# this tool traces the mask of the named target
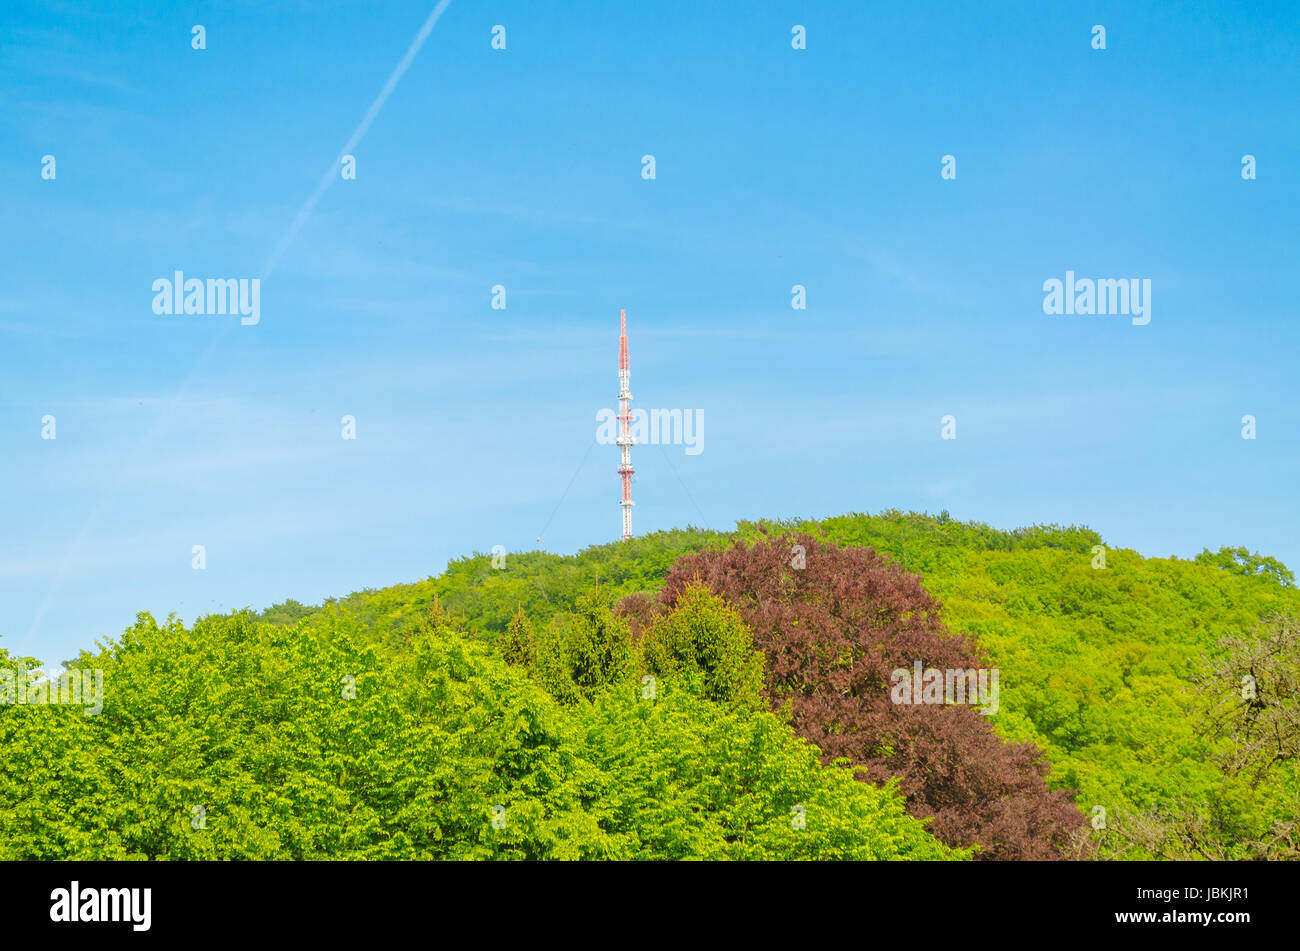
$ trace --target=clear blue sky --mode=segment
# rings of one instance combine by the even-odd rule
[[[448,558],[496,546],[569,552],[619,535],[617,449],[592,445],[597,410],[615,405],[618,308],[628,308],[634,406],[704,410],[705,451],[688,457],[681,446],[636,448],[635,530],[893,508],[939,511],[1008,528],[1038,522],[1088,523],[1114,545],[1161,557],[1242,544],[1300,567],[1300,307],[1297,294],[1300,206],[1300,4],[452,2],[356,147],[358,179],[332,181],[264,282],[257,327],[230,317],[155,316],[151,283],[162,276],[257,277],[429,16],[434,2],[7,3],[0,30],[0,481],[0,645],[54,662],[121,630],[139,610],[185,617],[294,598],[306,602],[440,573]],[[1044,316],[1042,283],[1070,269],[1081,276],[1150,278],[1153,319]],[[791,310],[791,285],[807,285],[807,311]],[[942,155],[957,156],[957,180],[940,180]],[[490,308],[491,285],[507,287],[507,310]],[[807,50],[791,50],[792,25],[807,27]],[[207,546],[207,570],[191,569],[192,545]],[[1258,439],[1240,438],[1242,415],[1257,417]],[[939,438],[944,414],[957,417],[957,440]],[[357,417],[357,440],[340,438],[342,415]],[[1091,49],[1092,25],[1107,27],[1107,50]],[[506,26],[507,50],[490,49],[493,25]],[[206,27],[207,50],[191,50],[192,25]],[[1245,153],[1257,156],[1258,180],[1240,176]],[[657,180],[641,179],[644,153],[656,155]],[[57,439],[41,439],[43,415],[57,417]],[[56,156],[57,179],[41,180],[44,154]]]

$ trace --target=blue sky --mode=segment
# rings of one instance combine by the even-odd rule
[[[451,2],[356,147],[357,180],[331,182],[296,233],[290,227],[433,11],[426,2],[11,3],[0,31],[0,481],[0,645],[53,662],[122,630],[139,610],[185,617],[296,598],[304,602],[437,574],[449,558],[494,547],[569,552],[619,535],[617,449],[593,444],[596,411],[615,405],[618,308],[628,308],[634,406],[704,410],[704,448],[637,446],[634,530],[895,508],[929,510],[1008,528],[1038,522],[1088,523],[1114,545],[1161,557],[1241,544],[1300,567],[1300,417],[1297,312],[1300,8],[1293,4],[998,4]],[[256,278],[286,235],[292,235],[261,288],[261,321],[153,314],[151,282],[165,276]],[[1152,280],[1151,319],[1044,315],[1042,282],[1077,275]],[[790,308],[792,285],[807,286],[807,310]],[[1256,155],[1258,179],[1241,179],[1242,155]],[[806,26],[807,50],[791,50],[792,25]],[[956,156],[957,179],[940,179],[942,155]],[[1244,414],[1257,417],[1257,439],[1240,438]],[[205,26],[207,49],[191,50],[192,25]],[[1106,26],[1107,49],[1091,48],[1092,25]],[[207,570],[191,569],[194,544],[206,546]],[[507,288],[506,310],[489,306],[494,284]],[[507,49],[491,49],[493,25],[506,26]],[[642,155],[656,156],[656,179],[641,179]],[[957,439],[940,439],[945,414],[956,416]],[[357,439],[341,439],[342,416],[356,417]],[[44,415],[56,416],[56,440],[40,438]],[[57,178],[41,179],[43,155],[55,155]]]

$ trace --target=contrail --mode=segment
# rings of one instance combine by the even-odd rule
[[[288,230],[263,266],[261,276],[265,279],[273,270],[283,253],[292,242],[322,196],[339,176],[339,163],[343,155],[350,153],[361,140],[377,115],[409,67],[438,20],[452,0],[441,0],[433,10],[352,135],[323,175],[315,190],[299,211]]]
[[[361,140],[411,64],[451,0],[441,0],[434,8],[345,145],[321,179],[313,193],[299,210],[288,230],[280,240],[262,268],[260,278],[268,277],[283,254],[291,244],[325,192],[338,175],[339,161],[342,155],[350,153]],[[34,638],[73,557],[102,515],[108,508],[125,481],[125,474],[120,472],[115,480],[99,501],[65,554],[27,633],[27,643]],[[160,418],[141,440],[137,448],[143,448],[164,428],[181,397],[224,336],[236,324],[227,322],[192,367]]]

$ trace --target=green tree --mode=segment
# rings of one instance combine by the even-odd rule
[[[1260,575],[1270,577],[1281,585],[1294,587],[1295,581],[1294,574],[1280,561],[1271,557],[1249,552],[1246,547],[1221,547],[1217,553],[1211,553],[1207,547],[1195,559],[1195,563],[1227,570],[1235,574],[1251,576]]]
[[[536,654],[535,637],[532,625],[519,606],[510,621],[501,648],[502,655],[506,662],[515,666],[532,667],[536,662]]]
[[[544,636],[537,640],[537,677],[558,700],[568,703],[581,699],[591,700],[614,684],[626,681],[635,673],[635,654],[627,621],[613,613],[598,589],[578,597],[574,608],[562,619],[553,619]]]
[[[396,652],[343,612],[312,615],[287,628],[239,612],[200,619],[191,631],[173,618],[161,625],[145,613],[117,640],[73,663],[103,670],[106,703],[98,716],[67,706],[0,706],[0,859],[412,859],[959,858],[905,813],[897,790],[855,782],[847,769],[820,766],[817,753],[769,713],[721,707],[671,683],[649,702],[630,684],[613,684],[592,702],[563,707],[526,674],[437,612],[410,623]],[[805,827],[790,822],[796,805]]]
[[[641,642],[646,670],[657,677],[678,677],[692,690],[709,700],[752,707],[763,707],[763,655],[754,649],[752,634],[738,613],[701,583],[687,585],[671,612],[652,624]]]

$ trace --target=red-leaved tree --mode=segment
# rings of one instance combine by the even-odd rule
[[[691,553],[678,558],[657,600],[633,595],[619,606],[637,635],[673,605],[695,578],[732,603],[752,630],[755,647],[765,655],[768,699],[775,710],[789,704],[792,723],[798,733],[821,748],[826,761],[843,756],[862,766],[861,777],[877,783],[898,775],[912,816],[934,818],[929,829],[947,845],[962,847],[978,842],[983,859],[1051,859],[1079,853],[1086,821],[1068,792],[1046,788],[1047,765],[1036,745],[1004,743],[994,732],[988,718],[972,705],[893,702],[891,672],[914,667],[962,670],[986,667],[973,640],[948,632],[940,617],[941,605],[924,590],[919,579],[870,549],[837,547],[804,535],[785,539],[766,537],[751,547],[738,541],[730,550]]]

